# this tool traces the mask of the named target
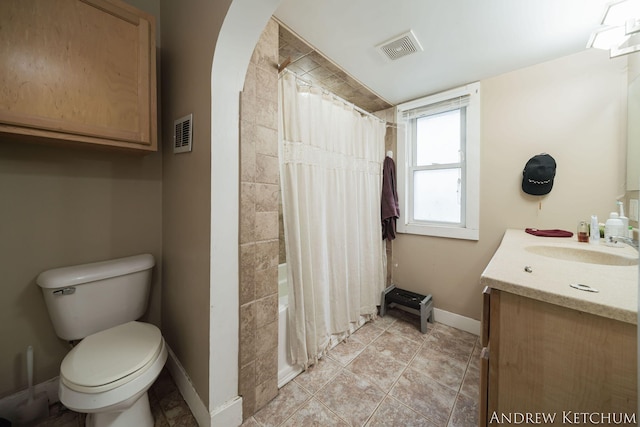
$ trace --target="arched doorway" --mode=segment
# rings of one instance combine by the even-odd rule
[[[239,277],[238,273],[239,179],[239,94],[242,88],[249,61],[262,30],[276,9],[281,0],[233,0],[228,11],[219,34],[212,62],[211,85],[211,245],[210,280],[209,407],[212,426],[238,425],[241,421],[242,409],[241,400],[238,396],[238,342],[239,328],[238,309],[239,305],[238,292]]]

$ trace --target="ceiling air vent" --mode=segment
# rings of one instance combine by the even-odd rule
[[[173,152],[175,153],[190,152],[192,149],[192,128],[193,130],[192,121],[192,113],[174,121],[174,147]]]
[[[409,31],[396,37],[377,46],[381,54],[387,59],[396,60],[407,55],[415,53],[423,50],[422,47],[415,36],[412,31]]]

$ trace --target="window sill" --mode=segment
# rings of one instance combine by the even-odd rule
[[[411,234],[458,239],[479,241],[479,229],[449,226],[421,225],[411,224],[398,224],[397,232],[404,234]]]

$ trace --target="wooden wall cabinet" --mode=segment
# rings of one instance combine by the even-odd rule
[[[511,425],[501,416],[532,413],[555,414],[555,421],[545,425],[566,425],[565,415],[573,417],[580,413],[635,414],[637,409],[637,325],[594,315],[502,291],[486,288],[484,295],[484,306],[482,324],[482,350],[480,397],[480,425]],[[497,423],[495,416],[502,418]],[[514,417],[512,425],[517,424]]]
[[[157,123],[155,25],[154,17],[136,9],[119,0],[2,0],[0,4],[0,133],[23,136],[27,138],[61,142],[66,141],[110,146],[145,151],[157,151]]]

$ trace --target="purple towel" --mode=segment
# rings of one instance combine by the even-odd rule
[[[396,175],[395,164],[392,158],[386,157],[383,164],[383,175],[382,186],[381,209],[382,231],[382,239],[393,240],[396,236],[396,221],[400,214],[396,185]]]
[[[573,237],[573,232],[557,229],[540,230],[535,228],[526,228],[525,231],[530,234],[538,236],[547,237]]]

